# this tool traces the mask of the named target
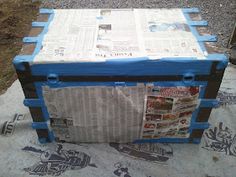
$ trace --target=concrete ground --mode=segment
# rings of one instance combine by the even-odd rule
[[[210,117],[210,121],[211,125],[210,129],[206,130],[203,138],[201,144],[145,144],[141,145],[123,144],[70,144],[66,143],[60,144],[56,143],[52,143],[44,145],[38,143],[35,131],[31,129],[31,118],[28,110],[22,103],[24,98],[19,81],[15,81],[5,94],[0,96],[0,122],[2,126],[5,121],[10,121],[16,113],[26,115],[16,120],[14,124],[15,130],[12,135],[4,136],[0,135],[0,177],[16,176],[23,177],[32,175],[43,176],[61,176],[102,177],[179,177],[233,177],[236,173],[236,81],[236,67],[230,64],[227,69],[220,89],[219,96],[221,106],[213,111]]]

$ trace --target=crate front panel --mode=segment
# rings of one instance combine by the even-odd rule
[[[147,83],[125,82],[69,82],[60,82],[56,84],[50,84],[46,82],[39,82],[35,83],[39,97],[46,108],[44,113],[45,119],[50,121],[50,129],[52,129],[57,140],[72,142],[132,142],[142,139],[145,141],[149,139],[152,141],[155,139],[158,141],[163,141],[163,138],[170,141],[180,139],[179,143],[188,140],[193,129],[195,129],[195,123],[200,104],[200,99],[203,98],[207,82],[195,82],[191,87],[200,86],[199,99],[197,101],[198,107],[191,110],[187,117],[183,118],[175,117],[166,118],[168,111],[162,114],[161,116],[165,115],[165,120],[143,121],[145,119],[151,116],[144,114],[145,106],[145,101],[146,95],[154,95],[152,94],[147,94],[147,87],[175,88],[178,86],[184,88],[189,88],[189,86],[183,87],[184,83],[182,82],[161,82]],[[148,127],[143,129],[145,123],[152,123],[165,126],[166,122],[171,124],[164,129],[159,127],[161,131],[170,131],[168,136],[168,132],[163,134],[159,138],[150,138],[146,137],[142,138],[142,132],[153,129]],[[181,129],[179,123],[181,121],[187,121],[187,125]],[[171,125],[174,126],[175,130],[171,130]],[[158,117],[155,114],[153,118]],[[183,113],[188,111],[182,111]]]

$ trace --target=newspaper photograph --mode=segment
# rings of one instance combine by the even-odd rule
[[[173,108],[173,104],[174,100],[173,98],[168,98],[156,96],[147,96],[146,111],[146,113],[150,114],[167,113],[171,112]]]
[[[71,117],[67,118],[50,118],[50,126],[54,133],[55,139],[59,140],[57,141],[70,140],[71,136],[69,130],[73,125],[73,121]]]
[[[146,85],[146,92],[147,94],[145,100],[144,109],[143,126],[142,124],[141,138],[147,138],[145,139],[154,138],[170,137],[187,138],[189,135],[189,129],[192,115],[198,104],[199,91],[199,87],[184,87],[180,86],[176,87],[162,87],[150,85]]]
[[[175,120],[179,117],[179,113],[172,113],[174,114],[170,113],[166,113],[168,114],[163,114],[163,119],[161,120]]]
[[[162,115],[160,114],[153,114],[155,115],[151,114],[146,114],[146,120],[149,121],[158,121],[162,120]]]

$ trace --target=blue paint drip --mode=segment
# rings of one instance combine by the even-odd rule
[[[181,10],[185,13],[199,13],[200,12],[199,8],[184,8]]]
[[[205,21],[188,21],[188,24],[191,26],[208,26],[208,22],[204,20]]]
[[[192,141],[192,143],[197,144],[199,144],[201,142],[201,138],[193,138]]]
[[[47,122],[33,122],[32,124],[32,128],[35,129],[48,129],[48,127]]]
[[[210,107],[215,108],[219,106],[219,101],[216,99],[202,99],[200,103],[199,107],[207,107],[205,108]]]
[[[208,129],[210,125],[208,122],[201,123],[197,122],[196,122],[192,125],[192,129]]]
[[[47,138],[38,138],[38,140],[41,144],[45,144],[49,142],[48,141]]]
[[[48,142],[52,142],[55,141],[55,137],[53,131],[49,131],[48,134]]]
[[[32,27],[43,27],[47,26],[48,22],[32,22]]]

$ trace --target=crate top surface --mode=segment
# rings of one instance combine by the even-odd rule
[[[50,15],[46,22],[33,22],[33,28],[42,27],[43,31],[38,36],[32,37],[26,37],[23,41],[26,43],[37,43],[32,56],[31,63],[35,64],[42,63],[60,63],[83,62],[102,62],[110,60],[117,61],[129,61],[171,59],[180,59],[203,60],[207,59],[208,53],[204,45],[205,41],[215,40],[214,36],[200,36],[195,29],[195,26],[203,26],[207,25],[205,21],[194,21],[189,18],[188,13],[199,11],[195,9],[58,9],[54,10],[50,9],[42,9],[41,13]]]

